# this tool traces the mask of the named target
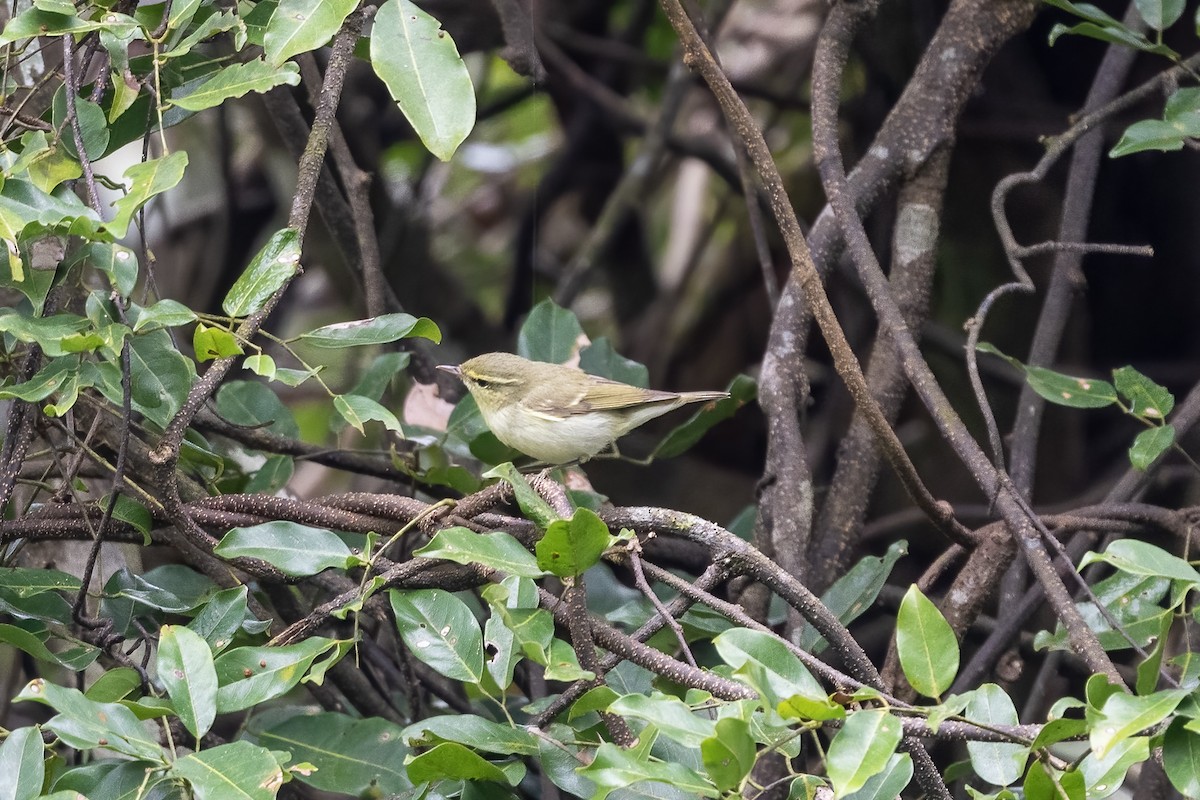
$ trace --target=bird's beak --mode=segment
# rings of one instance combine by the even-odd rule
[[[457,365],[437,365],[436,369],[443,371],[461,379],[461,368]]]

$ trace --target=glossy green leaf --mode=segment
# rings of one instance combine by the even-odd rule
[[[47,645],[48,634],[43,631],[40,636],[15,625],[4,623],[0,625],[0,641],[16,647],[31,656],[46,663],[63,666],[75,671],[84,669],[93,663],[100,654],[99,649],[88,645],[79,645],[51,650]]]
[[[579,367],[587,373],[643,388],[649,388],[649,372],[645,365],[619,355],[606,337],[599,337],[580,351]]]
[[[1123,785],[1127,772],[1133,766],[1144,762],[1150,758],[1149,737],[1133,737],[1114,746],[1104,758],[1099,758],[1093,753],[1089,753],[1080,764],[1080,771],[1084,778],[1088,798],[1100,800],[1113,794]]]
[[[578,576],[596,564],[610,544],[612,537],[607,525],[593,512],[585,508],[578,508],[570,520],[556,520],[546,529],[546,533],[535,545],[536,559],[538,567],[560,577]]]
[[[269,380],[273,379],[276,374],[276,362],[271,356],[264,354],[257,354],[248,357],[242,361],[243,368],[251,371],[256,374]]]
[[[781,640],[771,634],[736,626],[715,637],[713,644],[724,662],[737,671],[738,676],[746,679],[755,690],[776,698],[772,704],[796,695],[802,695],[811,699],[824,700],[827,694],[821,685]],[[758,671],[750,673],[747,667],[759,667]]]
[[[300,269],[301,245],[298,232],[291,228],[284,228],[274,233],[229,290],[222,303],[222,309],[231,317],[244,317],[255,313],[263,308],[271,297],[289,282]]]
[[[266,27],[263,42],[264,53],[269,64],[279,66],[295,55],[324,47],[341,27],[345,19],[357,6],[357,0],[280,0]]]
[[[173,774],[188,781],[197,800],[273,800],[284,780],[282,769],[268,750],[245,741],[237,741],[190,754],[174,762],[171,769]]]
[[[263,428],[272,433],[291,438],[299,437],[299,427],[289,409],[270,388],[260,382],[250,381],[228,381],[217,392],[217,408],[222,417],[235,424],[257,428]]]
[[[423,143],[435,156],[444,161],[449,160],[474,127],[476,108],[475,92],[469,74],[450,35],[443,30],[437,20],[408,0],[387,0],[376,13],[371,33],[370,52],[372,66]]]
[[[1164,769],[1172,785],[1186,797],[1200,797],[1200,734],[1187,728],[1183,719],[1175,719],[1164,736],[1162,756]]]
[[[0,588],[8,591],[19,597],[29,597],[45,592],[56,591],[77,592],[82,584],[77,577],[58,570],[50,569],[11,567],[0,567]]]
[[[1080,562],[1080,569],[1097,562],[1107,563],[1117,569],[1136,575],[1167,578],[1171,580],[1182,581],[1190,585],[1200,586],[1200,573],[1186,561],[1153,544],[1136,539],[1121,539],[1111,542],[1103,553],[1088,552]]]
[[[1023,785],[1026,800],[1084,800],[1086,793],[1085,783],[1082,773],[1078,771],[1062,771],[1050,768],[1040,761],[1034,761],[1031,765]]]
[[[484,660],[480,627],[471,611],[462,600],[443,590],[437,588],[411,591],[390,590],[389,597],[400,634],[412,655],[447,677],[470,683],[479,683],[483,678]]]
[[[481,751],[505,755],[513,754],[524,755],[535,755],[538,751],[538,738],[522,728],[494,722],[473,714],[454,714],[430,717],[407,726],[402,732],[402,740],[411,747],[425,747],[445,741],[459,743]]]
[[[102,242],[91,242],[81,249],[80,257],[107,276],[112,287],[123,297],[127,298],[133,293],[138,276],[139,264],[137,256],[132,250],[119,244]]]
[[[117,238],[124,238],[136,213],[153,197],[175,187],[182,178],[189,159],[185,151],[180,150],[160,158],[133,165],[124,174],[124,181],[128,187],[126,194],[114,203],[115,217],[104,226]]]
[[[188,627],[202,637],[214,653],[219,653],[230,645],[235,634],[241,629],[246,628],[250,629],[270,623],[259,623],[250,612],[247,601],[248,593],[245,585],[223,590],[214,594],[195,617],[188,623]]]
[[[1113,404],[1117,398],[1115,388],[1104,380],[1073,377],[1040,367],[1025,366],[1027,381],[1037,394],[1055,404],[1077,408],[1100,408]]]
[[[1135,0],[1136,6],[1142,18],[1151,29],[1158,31],[1162,31],[1174,24],[1182,15],[1185,5],[1184,0]]]
[[[293,62],[275,66],[271,65],[262,60],[257,59],[224,67],[212,77],[193,88],[185,96],[171,95],[170,102],[174,105],[189,111],[199,111],[220,105],[228,99],[241,97],[250,92],[264,93],[280,85],[296,86],[300,81],[299,69]]]
[[[579,773],[596,784],[596,790],[591,800],[605,800],[611,792],[651,781],[665,783],[681,791],[705,797],[716,797],[720,794],[711,783],[693,770],[679,763],[667,763],[626,751],[606,741],[599,746],[591,763],[579,769]],[[639,786],[638,796],[648,797]]]
[[[1120,692],[1108,696],[1100,708],[1090,704],[1087,709],[1087,718],[1091,725],[1089,736],[1093,754],[1102,759],[1106,757],[1113,748],[1131,737],[1154,726],[1166,719],[1190,692],[1181,690],[1164,690],[1148,696],[1135,696]]]
[[[340,394],[333,397],[333,406],[340,416],[344,420],[361,434],[365,434],[365,426],[367,422],[374,421],[380,422],[389,430],[401,432],[401,425],[395,414],[378,402],[367,397],[351,394]]]
[[[182,406],[196,377],[194,362],[180,354],[164,330],[133,337],[129,343],[132,399],[138,410],[161,427],[165,427]],[[112,387],[100,387],[109,400],[120,405],[121,399],[119,383]]]
[[[523,513],[541,529],[545,530],[553,523],[559,520],[558,515],[546,501],[532,489],[526,479],[511,462],[505,462],[484,473],[483,478],[499,478],[511,485],[516,500]]]
[[[1130,412],[1135,416],[1159,422],[1173,410],[1175,403],[1174,396],[1169,390],[1153,381],[1132,367],[1126,366],[1113,371],[1114,385],[1117,391],[1127,399]]]
[[[277,520],[248,527],[232,528],[221,540],[214,550],[216,555],[229,559],[240,557],[261,559],[273,565],[285,574],[296,577],[312,575],[332,567],[345,569],[359,560],[344,541],[331,531],[284,520]]]
[[[953,631],[938,609],[914,584],[909,589],[902,600],[897,619],[896,643],[899,659],[906,677],[917,691],[928,697],[940,697],[952,684],[959,665],[959,646]]]
[[[532,309],[522,325],[518,335],[516,353],[530,360],[561,364],[570,361],[586,338],[574,313],[557,305],[550,298],[540,302]]]
[[[89,160],[97,160],[104,155],[109,145],[110,135],[105,114],[99,105],[83,97],[76,97],[74,102],[80,137],[83,143],[85,152]],[[52,104],[52,123],[56,130],[64,131],[60,142],[68,157],[78,160],[79,156],[76,148],[74,127],[69,118],[64,84],[56,91]]]
[[[172,701],[174,709],[189,732],[198,739],[206,734],[211,727],[216,713],[217,676],[213,664],[212,652],[204,639],[188,628],[176,625],[163,625],[160,631],[157,665],[158,675]]]
[[[901,794],[911,781],[914,771],[912,757],[907,753],[897,753],[891,757],[884,769],[867,780],[863,787],[847,796],[847,800],[890,800],[902,796]]]
[[[718,789],[724,792],[735,790],[749,773],[755,763],[756,753],[756,742],[751,736],[749,722],[733,717],[728,717],[716,721],[714,734],[701,742],[700,747],[702,761],[709,776]]]
[[[403,764],[410,751],[403,741],[400,727],[382,718],[356,719],[345,714],[324,712],[312,714],[301,714],[256,733],[258,743],[273,749],[291,752],[293,762],[308,762],[317,767],[316,772],[292,773],[296,778],[315,789],[360,797],[368,796],[372,793],[386,795],[397,794],[412,787]]]
[[[244,352],[236,337],[227,330],[208,326],[199,322],[195,327],[193,335],[193,350],[197,361],[202,363],[211,360],[244,354]]]
[[[882,708],[855,712],[849,715],[843,727],[836,735],[828,748],[826,760],[827,773],[834,787],[836,798],[843,798],[864,787],[870,778],[886,769],[902,737],[902,727],[900,721]]]
[[[703,741],[715,735],[715,724],[713,720],[697,713],[676,697],[656,692],[650,695],[628,693],[611,703],[609,711],[622,717],[639,719],[655,726],[661,734],[691,748],[699,747]]]
[[[7,800],[32,800],[41,796],[45,774],[45,760],[46,754],[40,731],[36,726],[18,728],[9,732],[0,747],[0,798]]]
[[[883,557],[865,556],[821,595],[821,601],[845,626],[871,608],[897,561],[908,553],[907,541],[901,540],[891,544]],[[803,649],[816,654],[821,652],[828,646],[823,637],[812,626],[805,626],[798,645]]]
[[[1128,127],[1108,154],[1110,159],[1151,150],[1165,152],[1182,150],[1187,135],[1178,126],[1164,120],[1149,119],[1136,122]]]
[[[432,321],[423,317],[419,318],[403,313],[390,313],[371,318],[328,325],[298,336],[293,340],[323,348],[337,349],[350,347],[385,344],[404,338],[424,338],[439,344],[441,340],[440,331]]]
[[[1135,468],[1141,470],[1146,470],[1175,443],[1175,429],[1173,425],[1167,424],[1148,429],[1138,434],[1128,452],[1131,465]]]
[[[218,677],[217,708],[219,713],[243,710],[284,694],[298,684],[318,657],[336,646],[336,641],[319,637],[312,637],[297,644],[278,647],[239,647],[227,651],[215,659],[215,667]]]
[[[478,533],[463,527],[453,527],[439,530],[430,542],[412,553],[416,556],[449,560],[459,564],[479,563],[512,575],[531,578],[540,577],[545,574],[532,554],[511,535],[504,532]]]
[[[973,769],[979,777],[996,786],[1008,786],[1019,781],[1024,773],[1026,761],[1029,755],[1029,747],[1016,743],[967,741],[967,747]],[[974,692],[966,709],[966,716],[971,721],[994,726],[1017,726],[1020,721],[1013,701],[1001,687],[992,683],[985,683]]]
[[[113,751],[136,758],[160,760],[164,753],[150,730],[143,726],[129,709],[117,703],[101,703],[90,700],[80,691],[59,686],[39,678],[29,682],[17,697],[16,701],[37,701],[53,708],[59,713],[43,726],[56,734],[68,745],[77,749],[89,749],[103,746]]]
[[[138,310],[136,319],[133,323],[133,329],[134,333],[147,332],[168,327],[182,326],[198,320],[195,312],[181,303],[168,299],[164,299],[144,308]]]
[[[454,779],[490,781],[514,786],[524,774],[524,767],[520,765],[519,775],[506,772],[501,767],[486,760],[462,745],[452,742],[444,742],[418,755],[409,757],[407,766],[409,779],[417,784],[445,779]]]

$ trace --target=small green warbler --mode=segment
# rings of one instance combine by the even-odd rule
[[[512,354],[496,352],[480,355],[457,366],[439,365],[440,369],[460,377],[474,398],[488,427],[501,442],[540,461],[554,465],[582,462],[611,446],[618,438],[648,421],[687,404],[729,398],[729,393],[716,391],[675,393],[645,389],[591,375],[575,367],[532,361]]]

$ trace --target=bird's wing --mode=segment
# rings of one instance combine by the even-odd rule
[[[562,386],[552,383],[545,383],[532,389],[521,402],[528,412],[549,420],[561,420],[573,415],[586,412],[590,408],[583,402],[587,391],[582,389],[567,399],[562,394]]]
[[[672,401],[676,399],[676,394],[646,389],[633,392],[628,385],[604,379],[596,378],[590,382],[583,401],[591,410],[616,410],[649,403]]]

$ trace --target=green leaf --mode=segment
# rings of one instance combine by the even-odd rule
[[[455,742],[482,751],[504,755],[535,755],[539,749],[538,738],[519,727],[497,723],[472,714],[451,714],[426,718],[404,728],[401,735],[402,741],[412,747],[425,747],[443,742]]]
[[[462,745],[452,742],[447,742],[438,745],[419,755],[409,757],[407,764],[409,779],[416,784],[444,779],[475,780],[490,781],[514,786],[524,774],[523,764],[518,777],[508,774],[498,766],[486,760]]]
[[[161,627],[157,661],[158,675],[172,701],[174,709],[189,732],[198,739],[206,734],[211,727],[216,713],[217,676],[213,663],[212,653],[206,641],[198,634],[188,628],[176,625],[165,625]]]
[[[443,590],[437,588],[411,591],[390,590],[389,596],[399,631],[406,646],[415,657],[449,678],[471,683],[479,683],[483,678],[484,662],[481,631],[471,611],[462,600]]]
[[[1157,422],[1161,421],[1173,410],[1175,403],[1174,396],[1169,390],[1153,381],[1132,367],[1126,366],[1113,371],[1115,389],[1128,400],[1130,413],[1137,417]]]
[[[439,344],[441,340],[440,331],[432,321],[423,317],[417,318],[405,313],[390,313],[371,318],[328,325],[301,335],[292,340],[323,348],[336,349],[359,346],[385,344],[404,338],[424,338]]]
[[[530,578],[540,577],[545,574],[532,554],[511,535],[504,532],[495,532],[480,534],[462,526],[439,530],[428,544],[415,551],[413,555],[428,558],[444,559],[461,564],[479,563],[510,574]]]
[[[1149,119],[1135,122],[1126,129],[1115,146],[1109,152],[1109,158],[1116,158],[1144,151],[1155,150],[1163,152],[1182,150],[1187,136],[1178,126],[1164,120]]]
[[[245,741],[236,741],[188,755],[175,761],[171,768],[173,774],[188,781],[197,800],[273,800],[284,780],[282,769],[270,751]]]
[[[732,716],[716,721],[714,735],[701,742],[700,747],[702,761],[709,776],[718,789],[724,792],[731,792],[737,788],[753,767],[756,756],[756,744],[750,733],[749,723]]]
[[[843,798],[862,788],[871,777],[886,769],[902,737],[902,727],[900,721],[883,709],[872,709],[853,713],[849,715],[844,725],[834,738],[829,747],[826,760],[827,774],[835,789],[835,797]]]
[[[903,598],[897,618],[896,643],[899,659],[906,677],[917,691],[928,697],[940,697],[952,684],[959,665],[959,646],[953,631],[935,605],[913,583]]]
[[[1089,703],[1087,710],[1087,718],[1091,725],[1089,737],[1093,753],[1099,758],[1104,759],[1112,748],[1131,737],[1158,724],[1174,711],[1181,701],[1191,693],[1188,689],[1162,691],[1146,696],[1139,697],[1120,692],[1108,696],[1099,708]]]
[[[667,763],[624,750],[608,742],[602,742],[596,752],[591,763],[579,769],[578,773],[597,784],[591,800],[605,800],[611,792],[647,781],[653,781],[667,784],[682,792],[688,792],[706,797],[717,797],[719,793],[712,784],[695,771],[679,763]],[[638,796],[650,797],[643,793]]]
[[[299,683],[317,657],[337,646],[336,641],[319,637],[311,637],[297,644],[277,647],[240,647],[229,650],[215,659],[215,667],[218,678],[217,707],[219,714],[246,709],[286,693]]]
[[[220,105],[226,100],[243,96],[249,92],[264,93],[277,86],[284,85],[294,86],[300,83],[299,67],[293,63],[273,66],[260,59],[234,64],[223,68],[211,78],[201,83],[184,96],[172,95],[169,101],[174,105],[189,111],[199,111]]]
[[[1162,31],[1174,24],[1182,15],[1185,5],[1184,0],[1135,0],[1136,6],[1142,18],[1151,29]]]
[[[1054,45],[1058,38],[1065,34],[1079,35],[1157,55],[1178,60],[1178,53],[1165,45],[1152,43],[1144,36],[1121,25],[1102,25],[1089,22],[1085,22],[1069,27],[1058,23],[1052,28],[1048,38],[1050,44]]]
[[[1084,778],[1088,797],[1097,800],[1110,796],[1120,788],[1124,782],[1126,774],[1131,767],[1146,761],[1150,757],[1149,737],[1135,737],[1117,744],[1103,759],[1090,752],[1082,761],[1079,768]]]
[[[261,745],[290,752],[293,762],[308,762],[317,767],[316,772],[293,772],[293,776],[315,789],[358,797],[398,794],[413,786],[403,765],[410,751],[404,744],[401,727],[379,717],[356,719],[345,714],[324,712],[294,716],[283,722],[256,733],[256,739]]]
[[[1026,366],[1026,380],[1035,392],[1050,402],[1060,405],[1077,408],[1096,408],[1105,407],[1116,402],[1117,397],[1114,387],[1109,383],[1102,380],[1073,377],[1040,367]]]
[[[1145,471],[1164,453],[1175,443],[1175,429],[1173,425],[1165,424],[1144,430],[1136,436],[1128,452],[1131,465],[1136,469]]]
[[[79,257],[107,276],[112,287],[123,297],[127,298],[134,292],[139,270],[139,264],[137,256],[132,250],[119,244],[102,242],[90,242],[81,249]]]
[[[219,653],[228,646],[239,629],[268,624],[258,622],[249,611],[247,600],[248,592],[244,585],[220,591],[212,596],[204,606],[188,624],[189,628],[202,637],[213,653]]]
[[[559,519],[558,515],[548,503],[530,487],[524,476],[509,462],[505,462],[484,473],[483,478],[500,478],[512,487],[516,501],[524,514],[540,528],[544,530]]]
[[[26,10],[9,20],[0,38],[0,45],[41,36],[54,36],[70,33],[75,34],[104,29],[115,31],[125,28],[138,28],[136,21],[128,16],[109,11],[94,20],[85,20],[73,14],[63,14],[43,10],[35,7]]]
[[[907,554],[907,541],[901,540],[891,544],[883,557],[867,556],[862,559],[832,585],[821,597],[821,601],[845,626],[870,608],[874,603],[897,561]],[[806,651],[818,654],[827,647],[827,643],[815,628],[805,626],[798,645]]]
[[[193,348],[197,361],[201,363],[219,358],[240,355],[244,352],[237,339],[233,334],[225,329],[211,327],[199,322],[194,329],[193,340]]]
[[[0,796],[6,800],[32,800],[41,796],[45,774],[45,750],[39,729],[34,725],[10,731],[0,747]]]
[[[60,713],[43,726],[57,734],[67,745],[81,750],[103,746],[115,752],[136,758],[160,761],[164,753],[152,734],[141,723],[129,709],[117,703],[101,703],[90,700],[80,691],[55,685],[39,678],[29,682],[17,697],[16,701],[36,701],[52,707]]]
[[[620,716],[643,720],[658,729],[661,734],[678,742],[688,748],[699,748],[702,742],[716,734],[715,721],[696,714],[690,707],[675,697],[656,692],[651,695],[629,694],[620,697],[611,704],[609,710]]]
[[[736,670],[739,677],[746,679],[755,690],[764,695],[764,700],[770,700],[772,706],[797,694],[815,700],[825,700],[826,693],[820,684],[779,638],[767,633],[740,627],[727,630],[714,638],[713,644],[724,662]],[[749,667],[759,668],[752,672]]]
[[[300,268],[301,246],[298,232],[291,228],[283,228],[272,235],[266,244],[255,256],[230,289],[222,303],[224,312],[233,317],[242,317],[251,315],[262,309],[270,298],[290,281]]]
[[[182,406],[196,376],[194,362],[180,354],[164,330],[131,338],[129,347],[131,372],[132,398],[136,409],[160,427],[165,427]],[[118,372],[115,384],[98,386],[110,401],[119,405],[122,398]]]
[[[1175,719],[1164,736],[1162,756],[1164,769],[1172,785],[1186,797],[1200,797],[1200,734],[1187,728],[1184,719]]]
[[[899,753],[892,756],[883,770],[868,779],[862,788],[850,794],[846,800],[892,800],[900,796],[911,780],[914,772],[912,757],[907,753]]]
[[[672,430],[656,447],[653,454],[657,458],[670,458],[678,456],[696,444],[708,430],[720,422],[733,416],[739,408],[755,399],[757,392],[757,383],[747,375],[737,375],[727,388],[730,397],[705,404],[686,422]]]
[[[188,307],[174,300],[164,299],[144,308],[138,309],[136,319],[133,324],[133,333],[147,332],[163,328],[186,325],[197,320],[196,314]]]
[[[291,438],[299,437],[299,428],[290,410],[270,388],[259,382],[247,381],[229,381],[223,385],[217,394],[217,408],[222,417],[237,425],[265,429],[271,433]]]
[[[1024,793],[1024,800],[1084,800],[1086,793],[1085,783],[1082,773],[1076,770],[1063,772],[1046,766],[1043,762],[1035,760],[1031,765],[1023,785]]]
[[[260,376],[270,380],[274,378],[276,373],[276,363],[271,356],[264,354],[258,354],[247,357],[243,362],[243,368],[251,371]]]
[[[1153,577],[1163,577],[1175,581],[1181,581],[1189,586],[1200,586],[1200,573],[1186,561],[1152,544],[1136,539],[1119,539],[1109,544],[1104,553],[1088,552],[1081,561],[1078,568],[1082,569],[1092,563],[1101,562],[1109,564],[1115,568],[1132,574]]]
[[[357,6],[357,0],[281,0],[267,24],[263,42],[264,53],[269,63],[278,66],[296,55],[323,47],[341,27],[345,19]]]
[[[593,512],[585,508],[578,508],[570,520],[556,520],[546,529],[546,533],[537,543],[535,549],[538,567],[561,577],[569,577],[581,574],[598,562],[610,544],[612,537],[607,525]]]
[[[538,303],[530,312],[519,331],[516,349],[517,354],[530,360],[561,364],[571,360],[586,337],[574,313],[557,305],[549,298]]]
[[[290,521],[276,520],[248,527],[233,528],[221,540],[214,550],[214,554],[229,559],[240,557],[261,559],[273,565],[285,574],[295,577],[314,575],[328,568],[345,569],[360,561],[340,537],[328,530],[303,525]]]
[[[108,148],[110,137],[105,114],[100,106],[83,97],[75,97],[76,115],[85,152],[89,160],[96,160],[102,157]],[[52,123],[56,130],[62,131],[61,145],[69,157],[78,160],[79,156],[76,147],[73,126],[68,117],[65,84],[60,86],[52,101]]]
[[[649,372],[645,365],[623,357],[614,350],[610,341],[605,337],[600,337],[580,351],[579,368],[591,374],[642,388],[649,388]]]
[[[476,100],[469,73],[458,52],[453,40],[433,17],[408,0],[387,0],[376,13],[371,33],[370,52],[372,66],[425,146],[439,159],[447,162],[469,134],[475,122]]]
[[[979,777],[992,784],[999,786],[1008,786],[1020,780],[1025,771],[1025,764],[1029,754],[1029,748],[1018,743],[984,742],[967,741],[967,747],[973,769]],[[985,683],[974,692],[966,709],[966,715],[969,720],[987,725],[1002,726],[1017,726],[1020,721],[1013,701],[1001,687],[992,683]]]
[[[52,569],[4,567],[0,569],[0,587],[22,598],[29,597],[46,592],[59,591],[76,592],[82,587],[79,579],[67,573]]]
[[[175,187],[182,178],[188,162],[187,153],[181,150],[158,159],[148,161],[131,166],[124,174],[125,183],[129,186],[126,194],[114,203],[115,215],[113,220],[104,225],[115,238],[123,238],[127,235],[129,226],[137,212],[153,197]]]
[[[9,624],[0,624],[0,641],[16,647],[38,660],[51,664],[60,665],[76,671],[84,669],[95,661],[101,651],[91,646],[79,646],[62,649],[50,650],[45,642],[49,635],[43,631],[39,637],[24,628]]]
[[[379,421],[388,429],[398,432],[402,430],[400,422],[392,412],[376,401],[360,395],[348,394],[334,395],[333,404],[335,409],[343,419],[361,434],[365,434],[365,423],[369,421]]]

